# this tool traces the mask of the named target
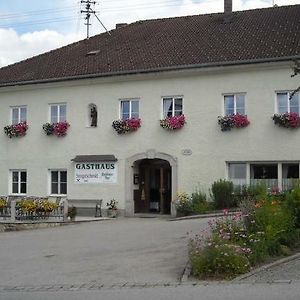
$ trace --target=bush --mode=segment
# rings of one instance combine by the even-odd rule
[[[236,207],[236,203],[233,190],[233,183],[230,181],[228,181],[220,179],[220,180],[213,183],[212,186],[211,190],[212,196],[216,209],[220,209]]]
[[[293,215],[295,218],[295,226],[298,228],[300,228],[300,188],[296,188],[286,195],[286,202],[287,206],[291,211]]]
[[[250,270],[250,264],[248,259],[241,249],[241,247],[233,244],[207,242],[203,249],[198,249],[192,241],[190,245],[190,251],[189,256],[192,267],[192,271],[193,275],[199,278],[203,279],[209,277],[213,277],[219,279],[230,279],[237,275],[245,273]]]
[[[177,199],[175,203],[175,206],[178,214],[181,214],[185,216],[190,215],[192,212],[193,211],[191,198],[189,197],[187,193],[183,192],[181,193],[177,193]]]
[[[207,200],[206,194],[205,193],[200,191],[201,190],[196,190],[191,196],[192,207],[192,211],[195,213],[203,213],[205,212],[213,209],[213,203],[209,203]]]

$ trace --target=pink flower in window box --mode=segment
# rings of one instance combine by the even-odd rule
[[[123,134],[134,131],[141,127],[141,119],[139,118],[128,118],[130,119],[122,120],[117,120],[113,121],[112,126],[116,131],[119,134]]]
[[[179,116],[177,116],[167,117],[167,118],[160,120],[160,126],[166,129],[170,130],[174,130],[182,128],[186,122],[185,120],[185,116],[183,114]]]
[[[43,125],[43,129],[46,134],[47,135],[51,135],[53,134],[57,136],[57,137],[61,137],[66,135],[67,133],[68,128],[70,125],[68,122],[64,121],[63,122],[59,122],[51,124],[49,123],[47,123]]]
[[[4,129],[5,134],[10,138],[15,137],[25,136],[28,129],[28,125],[27,125],[26,121],[17,124],[5,126]]]

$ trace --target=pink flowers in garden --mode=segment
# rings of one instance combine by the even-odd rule
[[[179,116],[177,116],[167,117],[167,118],[160,120],[160,126],[166,129],[173,130],[179,129],[183,127],[186,122],[185,120],[185,116],[183,114]]]
[[[223,116],[219,116],[218,119],[218,123],[221,127],[221,131],[228,131],[235,127],[238,128],[247,127],[250,123],[246,115],[238,114],[239,113],[230,115]]]
[[[26,122],[27,121],[19,123],[18,124],[10,125],[5,126],[4,129],[5,134],[10,138],[15,137],[25,136],[28,129],[28,126]]]
[[[70,125],[68,122],[64,121],[60,122],[54,123],[53,124],[47,123],[43,125],[43,129],[46,134],[47,135],[51,135],[53,134],[57,136],[57,137],[61,137],[66,135],[67,133],[68,128]]]

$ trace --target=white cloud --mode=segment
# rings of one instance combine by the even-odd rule
[[[34,32],[18,35],[17,32],[12,29],[0,29],[0,40],[5,42],[1,42],[0,49],[0,66],[4,66],[21,60],[62,46],[83,38],[83,36],[79,34],[73,34],[63,35],[55,31],[47,30]]]

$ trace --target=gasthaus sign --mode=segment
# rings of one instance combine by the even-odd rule
[[[75,183],[79,184],[110,183],[117,183],[117,162],[81,162],[79,163],[75,163]]]

